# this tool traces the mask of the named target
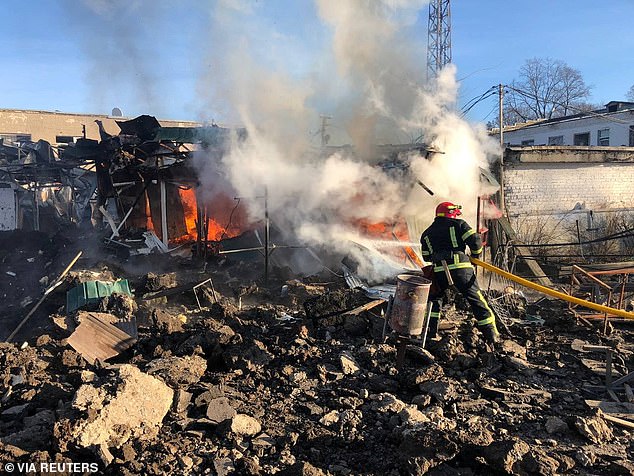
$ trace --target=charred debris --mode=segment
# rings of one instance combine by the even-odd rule
[[[484,344],[463,301],[455,294],[446,299],[440,337],[421,346],[420,340],[397,335],[386,324],[394,281],[371,286],[357,278],[351,260],[332,262],[308,248],[282,244],[274,226],[265,220],[250,227],[233,197],[224,197],[223,215],[204,206],[190,162],[197,142],[211,154],[221,154],[229,134],[244,134],[220,128],[160,128],[154,118],[144,116],[122,123],[120,136],[103,135],[101,141],[79,140],[75,146],[58,151],[43,143],[0,147],[2,181],[15,193],[15,229],[0,233],[0,292],[3,304],[0,352],[0,462],[97,462],[101,474],[298,474],[302,475],[495,474],[632,474],[634,396],[630,386],[634,352],[630,321],[603,314],[598,316],[486,275],[481,277],[499,320],[504,323],[501,343],[494,349]],[[631,308],[630,268],[623,264],[611,268],[577,269],[559,287],[572,295],[625,310]],[[313,260],[315,272],[300,277],[292,269],[298,253]],[[416,259],[403,249],[403,262]]]

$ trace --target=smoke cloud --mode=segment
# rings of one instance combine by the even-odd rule
[[[267,191],[270,216],[279,229],[289,235],[289,239],[356,257],[365,276],[379,279],[395,271],[380,253],[383,245],[360,235],[358,223],[396,222],[397,218],[407,219],[411,241],[417,243],[420,232],[431,222],[436,204],[445,199],[463,204],[466,219],[474,221],[476,198],[480,192],[479,167],[488,168],[487,156],[498,151],[496,143],[488,138],[483,127],[465,122],[454,109],[459,86],[454,66],[448,66],[432,81],[425,81],[425,35],[426,0],[314,0],[314,4],[288,2],[286,15],[298,17],[294,24],[303,24],[302,14],[320,20],[311,30],[279,28],[261,12],[269,5],[248,0],[217,0],[209,6],[207,28],[201,28],[197,44],[182,43],[183,55],[192,65],[187,72],[197,78],[197,118],[218,120],[222,125],[246,127],[248,139],[234,142],[229,153],[220,158],[201,153],[196,159],[202,182],[201,193],[210,201],[220,193],[228,197],[241,196],[253,223],[264,216],[263,194]],[[181,9],[164,0],[85,0],[79,5],[83,41],[95,67],[92,81],[96,95],[113,104],[116,93],[125,90],[141,99],[151,114],[159,114],[171,98],[160,87],[168,72],[176,74],[175,59],[160,54],[163,40],[178,42],[187,36],[169,21],[174,15],[199,15],[198,27],[205,23],[202,2],[185,1]],[[376,164],[383,158],[379,144],[408,144],[418,139],[440,151],[426,158],[413,151],[400,158],[409,166],[409,173],[388,173]],[[432,196],[415,183],[419,180],[436,193]],[[328,135],[329,144],[343,147],[319,147]]]
[[[480,192],[479,167],[488,168],[487,154],[496,152],[496,144],[487,137],[484,127],[471,125],[460,118],[454,108],[458,90],[455,67],[448,66],[431,82],[425,84],[423,66],[426,52],[412,30],[424,1],[315,0],[316,9],[332,39],[321,53],[319,66],[332,65],[327,73],[316,71],[298,77],[293,65],[278,60],[258,61],[260,45],[252,38],[256,12],[244,7],[244,3],[224,0],[212,11],[215,49],[208,60],[217,74],[207,75],[200,88],[207,91],[208,106],[225,105],[233,114],[232,119],[246,127],[249,135],[247,141],[234,143],[222,163],[228,179],[239,195],[246,197],[261,197],[267,188],[270,217],[279,228],[307,244],[325,246],[331,250],[351,255],[361,262],[360,270],[367,278],[378,279],[395,272],[389,262],[378,259],[377,243],[361,236],[354,225],[359,222],[394,222],[397,217],[408,219],[412,241],[417,243],[419,232],[432,221],[435,204],[446,199],[464,204],[467,219],[474,219],[476,199]],[[420,136],[428,144],[442,152],[428,158],[412,152],[405,160],[409,163],[411,175],[389,174],[376,165],[377,144],[407,143]],[[334,121],[344,125],[340,138],[355,148],[333,149],[327,154],[311,143],[309,130],[317,123],[325,105],[329,107]],[[263,200],[249,200],[249,211],[254,221],[264,216]],[[414,182],[421,180],[436,194],[432,197]],[[220,55],[219,48],[229,44],[233,46]]]

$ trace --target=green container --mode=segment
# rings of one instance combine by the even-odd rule
[[[122,294],[132,295],[127,279],[123,279],[112,283],[97,281],[87,281],[72,289],[67,292],[67,312],[69,313],[86,305],[95,304],[101,299],[115,293]]]

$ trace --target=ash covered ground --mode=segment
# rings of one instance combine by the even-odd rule
[[[397,339],[391,333],[383,341],[380,306],[354,316],[341,313],[369,301],[360,291],[348,290],[343,279],[330,273],[299,279],[280,279],[274,272],[267,287],[262,282],[262,263],[214,259],[205,266],[188,258],[148,255],[122,260],[76,237],[50,237],[37,233],[14,232],[0,234],[0,295],[4,299],[1,326],[3,341],[31,309],[80,248],[87,252],[56,290],[52,292],[12,342],[0,344],[1,395],[0,422],[0,462],[97,462],[101,474],[391,475],[410,474],[633,474],[631,430],[608,420],[601,410],[593,409],[586,401],[609,400],[598,365],[606,359],[604,350],[584,350],[584,344],[614,348],[614,377],[627,373],[634,366],[631,328],[621,322],[610,326],[608,335],[575,319],[561,302],[543,299],[534,302],[518,300],[517,315],[497,349],[488,348],[473,327],[473,318],[459,299],[449,299],[440,339],[429,342],[426,353],[410,345],[403,368],[396,370]],[[73,321],[81,320],[82,310],[65,315],[66,291],[76,284],[89,280],[129,279],[134,296],[111,296],[89,311],[138,321],[138,342],[109,361],[90,363],[68,344]],[[209,278],[215,283],[216,299],[206,287],[198,294],[202,310],[188,285]],[[521,317],[528,313],[544,320],[541,326]]]

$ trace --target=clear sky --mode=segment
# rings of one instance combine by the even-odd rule
[[[215,0],[2,0],[3,19],[0,35],[2,66],[0,70],[0,108],[33,109],[109,114],[113,107],[119,107],[125,116],[152,114],[161,118],[207,120],[222,118],[221,113],[202,106],[200,77],[207,76],[210,82],[223,71],[210,71],[215,39],[209,18]],[[592,90],[591,103],[603,104],[611,100],[623,100],[634,79],[634,35],[631,24],[634,13],[634,0],[452,0],[452,56],[461,82],[459,106],[499,83],[511,83],[526,58],[545,57],[562,60],[580,71]],[[311,0],[238,0],[253,15],[253,21],[243,25],[233,25],[235,35],[249,37],[263,58],[298,75],[307,75],[331,66],[318,54],[328,43],[331,32],[319,19],[316,8]],[[497,112],[497,98],[491,97],[474,108],[468,116],[471,121],[489,121]],[[416,27],[421,43],[426,43],[427,11],[425,6],[419,11]],[[420,62],[425,63],[427,54],[421,49]]]

